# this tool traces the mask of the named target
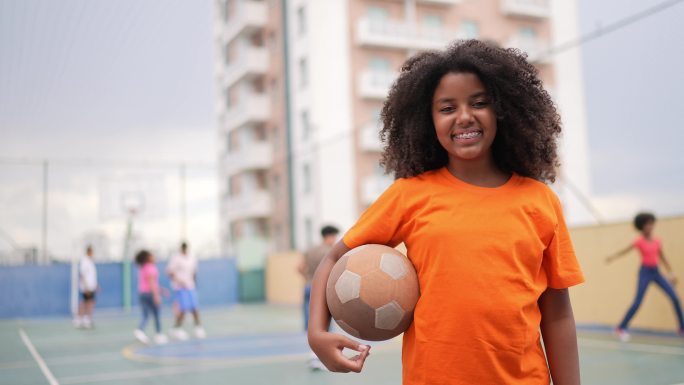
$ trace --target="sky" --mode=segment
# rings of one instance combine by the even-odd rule
[[[23,246],[40,244],[41,186],[41,165],[8,163],[8,159],[51,159],[48,246],[58,257],[73,254],[82,245],[84,233],[107,233],[112,244],[122,245],[125,219],[102,219],[99,195],[104,181],[113,178],[146,178],[157,182],[156,189],[168,192],[159,199],[163,214],[139,218],[135,228],[156,248],[170,253],[181,237],[179,218],[179,171],[174,165],[188,161],[187,188],[189,223],[186,238],[205,254],[217,253],[218,222],[217,141],[214,112],[212,1],[140,0],[0,0],[0,223],[0,232]],[[661,215],[684,214],[684,158],[681,154],[684,132],[679,115],[682,106],[679,89],[684,85],[684,72],[680,70],[684,54],[675,44],[684,37],[684,2],[581,46],[591,170],[592,201],[607,220],[627,219],[640,209],[650,209]],[[660,2],[656,0],[579,0],[580,32],[588,33]],[[140,167],[138,162],[166,165],[157,167]],[[80,161],[64,164],[59,160],[95,160],[99,163]],[[119,164],[121,159],[131,162],[125,167]]]

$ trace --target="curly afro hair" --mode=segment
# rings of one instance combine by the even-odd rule
[[[644,228],[647,223],[655,222],[657,220],[656,219],[655,215],[649,212],[641,212],[643,213],[638,213],[635,217],[633,221],[634,227],[639,231],[643,231]]]
[[[438,141],[432,119],[431,106],[434,92],[442,77],[448,73],[472,73],[478,76],[488,92],[497,117],[497,133],[491,148],[496,165],[504,172],[512,172],[542,181],[555,181],[557,167],[559,166],[556,141],[561,131],[560,118],[550,96],[544,89],[536,68],[526,60],[526,54],[516,49],[506,49],[478,40],[464,40],[453,43],[444,51],[427,51],[414,55],[403,64],[399,77],[393,85],[381,112],[383,126],[380,135],[385,145],[381,162],[387,173],[394,173],[397,178],[410,177],[448,165],[448,154]]]

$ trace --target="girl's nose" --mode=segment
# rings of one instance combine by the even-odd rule
[[[464,108],[461,108],[456,117],[456,123],[458,127],[465,128],[469,127],[473,124],[474,120],[474,118],[471,110],[467,107],[462,107]]]

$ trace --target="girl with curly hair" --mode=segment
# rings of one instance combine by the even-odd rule
[[[559,200],[544,182],[554,181],[558,164],[556,141],[561,130],[559,116],[534,67],[519,50],[501,48],[476,40],[456,42],[445,50],[419,53],[406,61],[382,109],[384,151],[381,163],[398,178],[367,210],[321,262],[313,279],[308,339],[313,350],[330,370],[340,372],[360,372],[371,348],[344,336],[327,332],[330,319],[325,293],[326,281],[335,262],[350,249],[372,243],[395,246],[404,241],[408,256],[418,272],[421,295],[414,312],[414,321],[403,335],[403,383],[407,385],[428,384],[549,384],[551,376],[555,385],[579,384],[579,368],[575,324],[567,288],[584,281],[567,229]],[[345,347],[360,353],[349,359],[341,353]]]
[[[678,334],[684,338],[684,316],[679,299],[673,287],[677,282],[676,276],[672,273],[672,269],[663,252],[661,239],[653,235],[656,218],[654,214],[644,212],[636,215],[633,222],[635,228],[641,234],[629,246],[606,258],[606,264],[623,256],[633,249],[637,249],[641,256],[641,262],[636,295],[634,300],[620,324],[614,329],[620,341],[627,342],[630,338],[627,328],[631,320],[639,309],[647,288],[652,281],[659,286],[670,299],[676,314],[678,323]],[[661,274],[658,267],[660,263],[664,265],[668,273],[666,277]]]

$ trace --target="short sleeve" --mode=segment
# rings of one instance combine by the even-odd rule
[[[394,247],[403,241],[400,234],[400,230],[403,223],[404,210],[402,206],[402,198],[404,179],[396,179],[361,216],[352,228],[343,236],[343,241],[347,247],[353,248],[366,244],[381,244]]]
[[[555,228],[553,236],[550,242],[544,252],[543,261],[543,267],[546,273],[548,281],[548,287],[555,289],[561,289],[570,287],[584,282],[584,277],[582,272],[573,247],[569,232],[566,225],[560,202],[555,194],[552,193],[552,203],[556,218]]]
[[[175,273],[177,262],[176,264],[177,259],[175,255],[171,257],[168,263],[166,268],[166,272],[167,274],[171,274]]]

